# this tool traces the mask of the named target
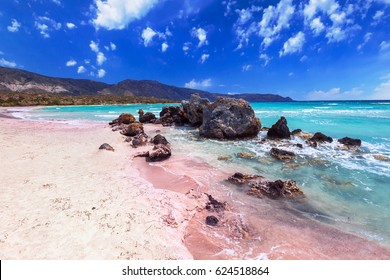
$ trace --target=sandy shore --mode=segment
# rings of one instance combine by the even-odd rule
[[[31,121],[0,117],[0,178],[1,186],[0,207],[0,259],[239,259],[390,259],[390,249],[376,243],[292,213],[283,203],[276,204],[271,201],[250,199],[243,193],[232,194],[231,190],[222,188],[217,184],[230,175],[205,163],[174,152],[169,160],[158,163],[146,163],[144,158],[133,158],[134,154],[150,147],[132,148],[123,141],[124,137],[103,123],[83,122],[79,124]],[[204,209],[207,201],[205,191],[221,201],[227,201],[229,206],[223,213],[211,213]],[[211,214],[215,215],[221,220],[217,227],[205,226],[205,217]],[[163,127],[145,126],[150,137],[154,135]],[[109,143],[115,148],[115,152],[97,149],[103,143]]]
[[[113,133],[106,124],[86,123],[79,125],[73,125],[45,122],[36,122],[6,118],[0,118],[0,180],[1,184],[0,209],[0,259],[191,259],[192,255],[183,244],[182,240],[186,225],[194,213],[198,202],[180,193],[155,188],[148,182],[140,178],[136,169],[132,168],[132,155],[135,151],[123,142],[122,136],[118,133]],[[116,150],[115,152],[97,149],[104,142],[110,143]]]

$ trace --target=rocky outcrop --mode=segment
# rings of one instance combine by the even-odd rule
[[[122,113],[117,119],[115,119],[108,124],[112,126],[117,125],[126,124],[130,124],[136,121],[135,117],[131,114]]]
[[[169,143],[165,137],[160,134],[158,134],[151,139],[151,143],[155,144],[153,145],[158,145],[160,144],[165,145],[169,145]]]
[[[168,145],[159,144],[154,146],[152,151],[149,151],[149,154],[147,158],[148,161],[152,161],[153,162],[165,160],[171,156],[171,150],[169,145]]]
[[[153,113],[149,112],[148,112],[144,114],[144,112],[141,108],[138,112],[139,116],[139,121],[142,123],[154,123],[157,119],[155,115]]]
[[[160,113],[160,118],[153,123],[160,124],[164,126],[169,126],[174,124],[180,126],[185,124],[188,123],[188,119],[185,116],[184,109],[180,106],[165,106]]]
[[[200,128],[199,132],[201,136],[209,138],[224,139],[234,139],[252,137],[257,136],[261,126],[260,120],[256,118],[253,110],[249,103],[243,99],[225,98],[218,97],[215,102],[204,108],[203,115],[203,122]]]
[[[290,131],[287,125],[287,121],[286,118],[282,116],[268,131],[267,133],[267,137],[270,139],[290,139]]]
[[[210,106],[210,101],[206,98],[202,98],[197,94],[192,94],[189,101],[182,101],[183,111],[184,109],[185,116],[188,120],[189,123],[193,126],[199,126],[202,124],[203,120],[203,114],[204,108],[206,108],[209,104]]]
[[[115,150],[112,146],[107,143],[102,144],[99,148],[100,149],[102,149],[114,152]]]
[[[302,133],[302,130],[300,129],[296,129],[292,131],[291,130],[291,135],[296,135]]]
[[[258,175],[247,175],[240,173],[235,173],[234,175],[228,178],[228,181],[241,187],[247,187],[247,194],[260,198],[262,198],[265,196],[271,199],[284,199],[282,198],[295,199],[301,197],[303,197],[303,193],[296,184],[296,182],[292,180],[285,181],[279,180],[273,181],[267,180],[263,177]]]
[[[345,137],[343,138],[338,140],[338,142],[344,145],[349,146],[353,146],[360,147],[361,145],[361,140],[359,139],[355,139],[347,137]]]
[[[275,158],[282,161],[289,161],[294,159],[295,157],[295,153],[288,151],[276,148],[272,148],[270,152],[270,155]]]
[[[123,135],[128,136],[135,136],[139,134],[144,133],[143,124],[139,122],[136,122],[132,123],[128,126],[127,127],[122,133]]]
[[[309,141],[320,143],[326,142],[331,143],[333,142],[333,139],[331,137],[327,136],[324,134],[320,132],[316,132],[313,136],[313,137],[310,138]]]
[[[138,134],[132,138],[131,143],[132,147],[135,148],[140,147],[138,146],[143,146],[147,144],[147,140],[148,138],[147,134],[143,133],[139,133],[141,134]]]

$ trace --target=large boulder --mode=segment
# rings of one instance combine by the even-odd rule
[[[139,121],[142,123],[154,123],[157,118],[156,117],[153,113],[149,112],[146,113],[141,115],[140,113],[139,116]]]
[[[338,142],[344,145],[349,146],[353,146],[360,147],[361,145],[361,140],[359,139],[355,139],[347,137],[345,137],[343,138],[338,140]]]
[[[172,124],[178,125],[182,125],[187,124],[188,120],[185,116],[184,109],[180,106],[164,106],[161,112],[160,113],[160,119],[155,122],[155,123],[159,123],[165,126],[174,125]]]
[[[152,151],[149,151],[148,157],[147,160],[153,162],[165,160],[171,156],[171,150],[169,146],[170,145],[157,144],[159,145],[155,145]]]
[[[333,141],[333,139],[331,137],[327,136],[324,134],[320,132],[316,132],[309,140],[313,142],[318,142],[320,143],[325,142],[332,143]]]
[[[182,105],[185,115],[188,120],[189,123],[193,126],[199,126],[202,124],[203,120],[203,114],[204,108],[211,104],[209,100],[205,98],[201,98],[198,94],[192,94],[189,101],[182,101]]]
[[[272,148],[270,152],[270,155],[275,158],[282,161],[289,161],[294,159],[295,157],[295,153],[288,151],[276,148]]]
[[[289,139],[291,134],[289,129],[287,125],[287,121],[285,117],[282,116],[268,131],[267,133],[267,137],[271,139]]]
[[[164,145],[168,145],[169,143],[165,137],[160,134],[158,134],[151,139],[151,143],[153,143],[155,145],[161,144]]]
[[[248,102],[242,99],[228,98],[218,97],[215,102],[204,108],[203,115],[203,121],[199,131],[200,135],[208,138],[225,139],[233,139],[251,137],[257,136],[261,126],[260,120],[254,116],[256,115]]]
[[[117,119],[115,119],[108,124],[113,125],[130,124],[136,121],[135,117],[131,114],[122,113]]]
[[[126,136],[135,136],[139,134],[144,133],[143,124],[139,122],[136,122],[132,123],[126,128],[122,134]]]

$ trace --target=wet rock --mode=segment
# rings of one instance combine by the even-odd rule
[[[309,140],[313,142],[321,143],[324,142],[332,143],[333,141],[333,139],[331,137],[327,136],[324,134],[320,132],[316,132]]]
[[[185,115],[188,120],[189,123],[193,126],[199,126],[202,124],[203,120],[203,114],[204,108],[211,104],[209,100],[205,98],[201,98],[198,94],[192,94],[189,101],[183,101],[182,104]]]
[[[140,152],[135,154],[134,157],[134,158],[137,157],[144,157],[148,158],[149,156],[149,151],[143,151],[145,152]]]
[[[241,158],[247,159],[251,159],[255,158],[256,155],[252,153],[244,152],[241,152],[237,153],[237,156]]]
[[[390,161],[390,158],[386,156],[382,155],[373,155],[374,158],[378,160],[385,161]]]
[[[211,195],[207,194],[206,194],[208,198],[209,201],[207,203],[205,208],[210,211],[214,211],[218,212],[226,210],[227,206],[227,203],[225,202],[220,202],[212,197]]]
[[[256,137],[261,128],[261,124],[259,119],[255,117],[255,114],[252,108],[248,102],[242,99],[228,98],[218,97],[215,102],[204,108],[203,113],[203,122],[199,130],[199,135],[207,138],[226,139],[234,139],[252,137]]]
[[[206,219],[206,224],[210,226],[215,226],[217,225],[219,221],[215,216],[211,215],[212,216],[207,216]]]
[[[313,137],[313,134],[305,132],[301,132],[294,135],[295,136],[305,139],[309,139]]]
[[[133,122],[135,123],[131,123],[122,133],[123,135],[128,136],[135,136],[139,134],[144,133],[143,126],[143,124],[139,122]]]
[[[136,121],[135,117],[131,114],[122,113],[117,119],[115,119],[109,123],[109,124],[113,126],[117,125],[126,124],[130,124]]]
[[[156,117],[153,113],[149,112],[146,113],[142,115],[143,116],[139,115],[139,121],[142,123],[153,123],[155,122],[157,118]]]
[[[302,130],[300,129],[296,129],[292,131],[291,134],[292,135],[294,135],[302,133]]]
[[[134,137],[131,142],[133,148],[137,148],[137,147],[146,145],[148,136],[145,133],[141,133],[135,136]]]
[[[151,139],[151,143],[153,143],[155,145],[161,144],[164,145],[168,145],[169,143],[165,137],[160,134],[158,134]]]
[[[338,142],[344,145],[349,146],[356,146],[360,147],[361,145],[361,140],[359,139],[355,139],[347,137],[345,137],[343,138],[338,140]]]
[[[219,155],[217,159],[221,161],[225,161],[231,159],[231,156],[229,155],[221,155],[220,157]]]
[[[287,120],[283,116],[268,130],[267,135],[267,137],[270,139],[290,139],[290,131],[287,125]]]
[[[171,155],[171,150],[169,146],[167,145],[166,145],[159,144],[154,146],[152,151],[149,151],[149,155],[147,159],[149,161],[155,162],[158,161],[162,161],[168,159]]]
[[[299,143],[298,143],[296,144],[295,145],[295,146],[302,149],[303,147],[303,145]]]
[[[272,148],[270,152],[270,155],[277,159],[281,160],[282,161],[289,161],[294,159],[295,157],[295,153],[288,151],[276,148]]]
[[[99,149],[103,149],[114,152],[115,150],[112,146],[107,143],[102,144],[99,148]]]
[[[228,181],[232,183],[240,185],[245,184],[247,184],[252,180],[259,178],[263,178],[262,176],[258,175],[245,175],[239,172],[236,172],[235,174],[228,178]]]
[[[165,126],[169,126],[174,124],[179,126],[188,123],[188,120],[185,115],[183,108],[180,106],[165,106],[160,113],[160,118],[154,123],[160,123]]]

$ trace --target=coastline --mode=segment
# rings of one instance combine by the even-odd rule
[[[223,180],[228,174],[203,162],[175,153],[169,160],[156,164],[145,163],[141,158],[132,159],[135,153],[144,148],[133,149],[123,142],[123,137],[118,133],[112,132],[107,124],[86,122],[81,125],[4,118],[0,118],[1,152],[8,161],[1,164],[2,190],[0,218],[4,221],[0,233],[0,258],[9,259],[244,259],[390,259],[390,249],[332,227],[294,214],[282,203],[278,204],[262,199],[256,209],[247,207],[238,203],[240,195],[232,198],[228,192],[215,188],[214,183]],[[204,208],[207,201],[204,192],[208,192],[220,201],[227,201],[230,206],[221,216],[221,227],[205,226],[204,220],[208,213]],[[115,147],[115,152],[97,149],[104,141]],[[146,125],[145,129],[152,133],[165,129],[160,126]],[[244,209],[248,215],[241,215]]]

